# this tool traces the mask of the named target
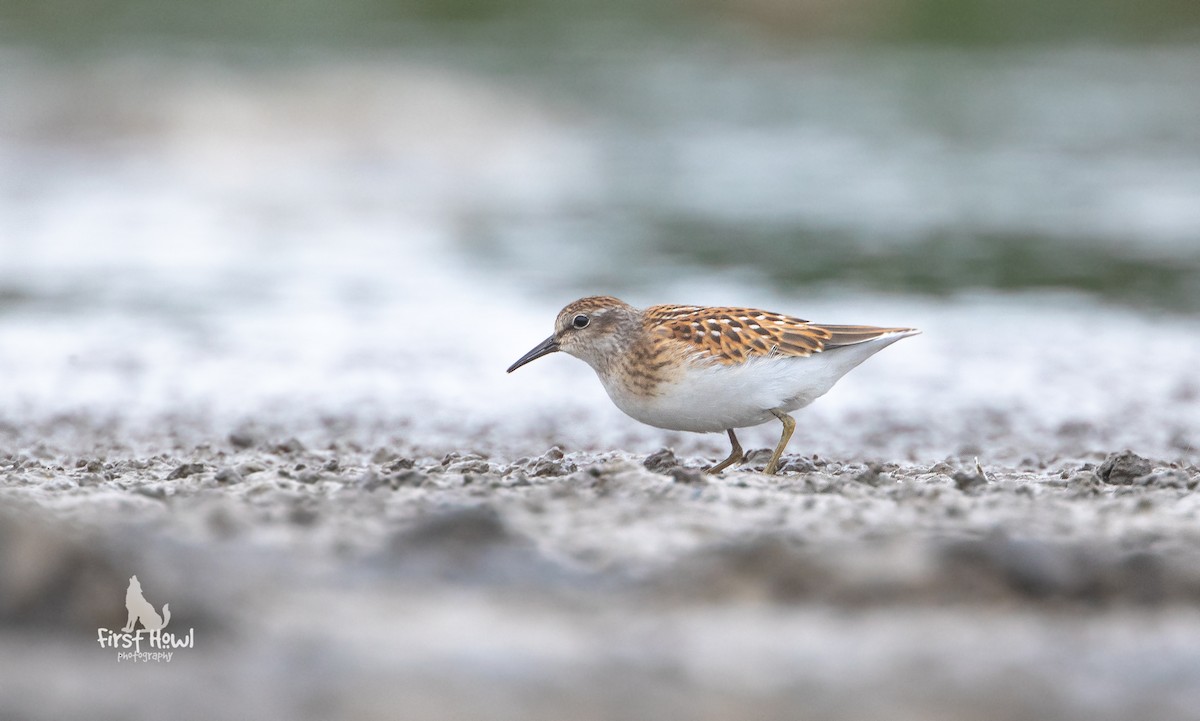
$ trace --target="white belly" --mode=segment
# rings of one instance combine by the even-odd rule
[[[664,429],[700,432],[715,432],[758,425],[776,418],[771,411],[789,412],[806,406],[825,393],[844,375],[871,355],[904,336],[897,334],[864,343],[830,350],[807,357],[787,357],[773,356],[754,358],[743,364],[730,366],[704,363],[693,364],[673,381],[660,384],[651,397],[631,393],[622,385],[601,377],[607,392],[617,407],[638,421]]]

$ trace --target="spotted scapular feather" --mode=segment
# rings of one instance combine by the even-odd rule
[[[866,342],[887,334],[905,332],[911,329],[845,325],[820,325],[792,316],[746,308],[660,305],[648,308],[644,315],[644,328],[650,336],[691,346],[698,355],[726,365],[735,365],[760,356],[805,357],[830,349]]]

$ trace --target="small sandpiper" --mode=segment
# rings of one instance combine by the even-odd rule
[[[745,457],[733,429],[758,425],[775,418],[784,424],[781,437],[764,471],[768,474],[778,473],[781,456],[796,426],[789,412],[806,406],[828,391],[840,378],[875,353],[902,338],[920,333],[917,329],[843,325],[820,325],[787,315],[745,308],[661,305],[639,310],[612,296],[585,297],[567,305],[557,316],[554,333],[508,368],[509,373],[539,357],[561,351],[586,361],[595,371],[614,404],[632,418],[658,428],[705,433],[726,431],[733,447],[729,456],[707,470],[710,474],[720,472]]]

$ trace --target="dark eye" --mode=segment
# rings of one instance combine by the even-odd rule
[[[590,320],[587,315],[580,314],[574,317],[572,324],[575,329],[582,329],[588,326]]]

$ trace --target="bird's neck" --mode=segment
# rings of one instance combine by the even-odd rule
[[[660,384],[667,380],[665,371],[667,367],[660,343],[639,323],[636,327],[628,327],[613,336],[613,346],[594,367],[602,382],[610,389],[617,389],[623,394],[637,396],[655,396]]]

